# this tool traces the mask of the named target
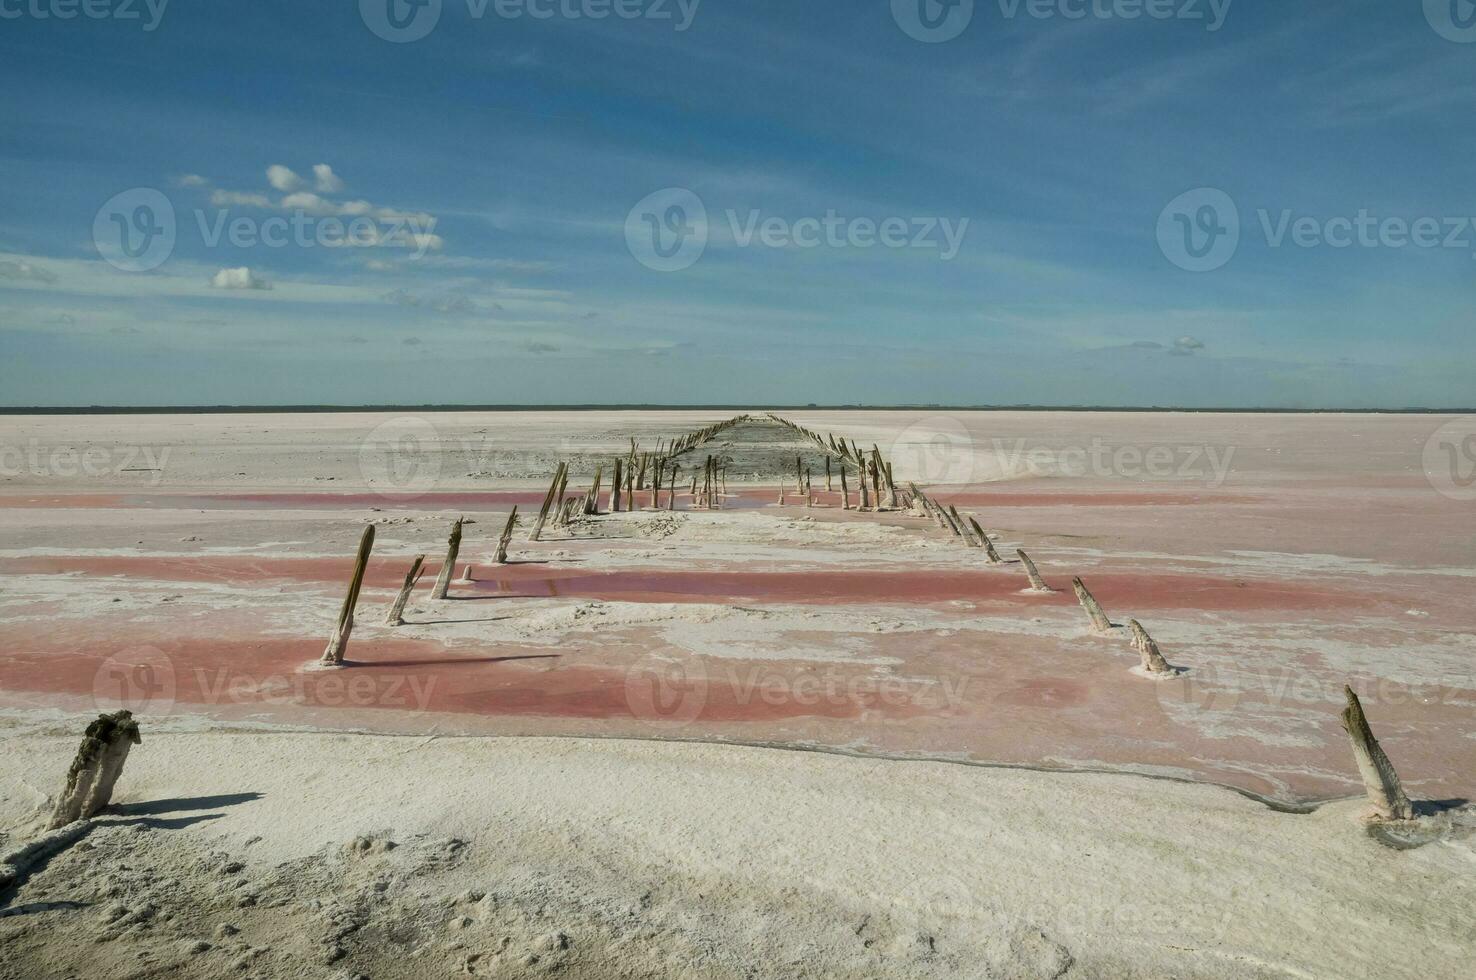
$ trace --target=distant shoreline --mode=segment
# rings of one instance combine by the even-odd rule
[[[1360,408],[1206,407],[1145,406],[951,405],[929,404],[868,405],[773,404],[747,403],[743,404],[668,405],[658,404],[578,404],[564,405],[530,404],[470,405],[447,404],[429,405],[386,404],[380,405],[241,405],[179,406],[70,406],[52,407],[0,406],[0,415],[75,415],[264,414],[382,413],[387,412],[496,412],[557,411],[580,412],[607,411],[742,411],[762,409],[772,411],[921,411],[944,412],[1091,412],[1224,414],[1408,414],[1459,415],[1476,414],[1476,408]]]

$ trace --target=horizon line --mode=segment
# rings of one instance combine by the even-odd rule
[[[585,411],[613,410],[618,411],[845,411],[1096,412],[1224,414],[1406,414],[1461,415],[1476,414],[1476,408],[1448,407],[1355,408],[1347,407],[1300,408],[1267,406],[1255,407],[1120,406],[1116,405],[954,405],[934,403],[909,403],[874,405],[846,404],[782,404],[742,403],[684,404],[636,403],[522,404],[398,404],[164,405],[144,406],[102,405],[80,406],[0,406],[0,415],[198,414],[341,413],[380,413],[390,411],[448,412]]]

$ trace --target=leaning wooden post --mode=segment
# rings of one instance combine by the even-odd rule
[[[1080,577],[1073,577],[1072,583],[1076,596],[1090,618],[1093,630],[1099,633],[1107,633],[1113,629],[1113,625],[1097,601],[1085,586]]]
[[[348,592],[346,596],[334,631],[319,663],[325,665],[337,666],[342,664],[353,626],[355,609],[375,537],[375,525],[367,525],[362,535]]]
[[[507,550],[510,544],[514,529],[517,523],[517,506],[514,505],[502,531],[494,557],[494,563],[499,564],[507,564]]]
[[[1141,668],[1150,673],[1159,674],[1174,674],[1178,672],[1163,657],[1156,643],[1136,619],[1129,619],[1128,624],[1133,634],[1133,645],[1141,654]]]
[[[1022,564],[1029,580],[1031,589],[1038,592],[1049,592],[1054,591],[1044,581],[1034,563],[1023,550],[1017,548],[1016,553]]]
[[[955,505],[949,505],[948,510],[949,521],[953,528],[956,535],[972,546],[973,542],[963,519],[956,509]]]
[[[566,463],[560,462],[557,467],[552,481],[544,499],[537,522],[529,538],[535,541],[539,540],[550,510],[560,492],[561,480],[566,468]]]
[[[432,598],[437,600],[446,599],[458,554],[462,536],[462,531],[464,518],[458,518],[454,524],[448,538],[448,546],[445,558],[432,591]]]
[[[987,561],[991,564],[998,564],[1002,561],[988,535],[974,518],[970,517],[969,521],[972,528],[986,552]]]
[[[416,556],[400,590],[385,619],[385,626],[404,626],[403,613],[414,588],[423,574],[423,567],[426,556],[422,554]]]
[[[827,455],[825,458],[825,468],[826,488],[827,492],[833,492],[832,477],[831,458]]]
[[[79,749],[69,769],[65,786],[57,801],[48,829],[54,830],[76,821],[94,816],[110,803],[112,792],[121,773],[132,745],[142,743],[138,727],[129,710],[120,710],[111,714],[102,714],[87,726]]]
[[[1342,713],[1342,723],[1350,738],[1356,762],[1376,817],[1381,820],[1413,820],[1414,810],[1391,763],[1371,731],[1358,698],[1351,687],[1345,686],[1347,705]]]

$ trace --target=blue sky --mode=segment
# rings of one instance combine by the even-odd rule
[[[1212,25],[1209,0],[1147,0],[1178,16],[1126,18],[1137,0],[976,1],[961,32],[936,44],[916,40],[916,0],[801,2],[619,0],[641,17],[587,18],[602,0],[530,0],[546,19],[511,0],[441,0],[435,25],[419,40],[392,44],[369,29],[388,0],[317,2],[88,0],[109,17],[56,18],[70,0],[0,0],[0,404],[127,404],[707,402],[1409,407],[1473,405],[1476,195],[1471,192],[1476,45],[1456,16],[1474,13],[1468,0],[1343,0],[1335,5],[1233,0]],[[674,272],[650,268],[638,243],[675,192],[705,209],[700,255]],[[116,251],[143,188],[173,210],[174,244],[152,269]],[[1227,237],[1223,204],[1202,224],[1204,201],[1231,202],[1241,230],[1232,255],[1208,272],[1187,270],[1174,235]],[[281,246],[208,234],[225,222],[266,235],[270,217],[301,225]],[[367,222],[356,245],[322,242],[357,216]],[[829,214],[840,232],[810,247],[799,243]],[[888,248],[865,230],[891,220],[904,230]],[[1362,212],[1366,242],[1335,247]],[[647,218],[631,209],[654,193],[672,188]],[[1418,245],[1399,230],[1430,220]]]

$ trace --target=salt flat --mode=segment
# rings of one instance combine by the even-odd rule
[[[637,440],[642,449],[725,417],[723,412],[566,412],[6,417],[0,492],[0,699],[21,752],[0,763],[0,818],[20,840],[53,790],[82,713],[132,706],[146,732],[118,797],[139,807],[154,798],[262,794],[177,832],[189,848],[244,844],[254,821],[293,827],[263,839],[298,861],[375,829],[392,838],[448,832],[441,794],[456,813],[487,784],[395,775],[398,747],[449,745],[480,774],[500,744],[532,770],[631,775],[631,820],[651,794],[703,800],[722,771],[742,770],[713,810],[673,804],[676,823],[729,813],[732,823],[672,831],[711,842],[662,859],[647,839],[608,841],[608,863],[677,860],[704,915],[743,911],[754,930],[776,927],[774,897],[803,878],[830,924],[884,915],[894,933],[860,948],[779,931],[775,942],[819,943],[812,975],[1048,975],[1064,949],[1078,976],[1456,976],[1443,924],[1417,962],[1399,944],[1436,918],[1410,911],[1432,894],[1439,908],[1474,910],[1461,809],[1476,770],[1470,591],[1476,536],[1468,504],[1427,476],[1425,446],[1442,417],[980,412],[789,412],[794,422],[881,450],[897,476],[978,520],[1006,559],[1025,548],[1056,592],[1031,594],[1016,563],[992,565],[925,517],[841,510],[815,447],[766,422],[734,427],[683,459],[676,501],[548,529],[536,543],[521,529],[505,566],[490,557],[509,507],[536,511],[557,459],[571,461],[571,494]],[[1393,851],[1358,826],[1360,781],[1338,719],[1344,683],[1356,689],[1409,790],[1442,823],[1416,851]],[[823,801],[906,853],[910,878],[891,877],[819,834],[750,841],[763,812],[802,813]],[[498,795],[496,824],[530,835],[555,811],[576,841],[598,834],[610,789],[591,790],[592,809],[565,808],[574,775],[532,781],[521,774],[514,804]],[[365,523],[378,532],[345,671],[304,671],[324,649]],[[1158,682],[1140,676],[1124,629],[1095,635],[1069,589],[1073,575],[1085,580],[1115,622],[1140,619],[1182,674]],[[1298,915],[1324,916],[1353,902],[1367,948],[1337,969],[1299,938]],[[1114,868],[1147,864],[1145,826],[1174,840],[1133,901],[1101,889]],[[696,509],[683,488],[708,452],[729,461],[722,510]],[[427,597],[451,523],[470,518],[451,599]],[[1351,898],[1319,873],[1330,857],[1373,866],[1380,897]],[[1083,908],[1163,923],[1182,888],[1206,909],[1144,935],[1091,918]],[[380,621],[415,553],[431,568],[399,628]],[[918,935],[981,935],[930,960],[891,916],[931,916]],[[1098,855],[1064,891],[1033,892],[1057,856]],[[1255,924],[1203,934],[1207,922],[1237,917],[1247,893],[1275,898]],[[909,904],[908,889],[960,876],[963,896]],[[507,854],[477,838],[472,863],[484,875],[505,873]],[[336,799],[363,817],[314,822],[316,797]],[[793,456],[812,471],[814,506],[795,496]],[[387,786],[343,774],[371,754]],[[1037,899],[1024,917],[992,873]],[[1014,814],[1020,839],[1001,855],[997,829]],[[969,845],[918,851],[910,831]],[[734,964],[720,956],[683,966],[729,976]],[[703,905],[705,874],[735,890]],[[772,871],[772,882],[738,869],[740,852]],[[609,933],[598,956],[569,965],[609,970]],[[643,947],[629,975],[661,974]],[[737,743],[721,751],[649,741]],[[864,773],[867,791],[827,792]],[[908,808],[936,814],[924,832]]]

